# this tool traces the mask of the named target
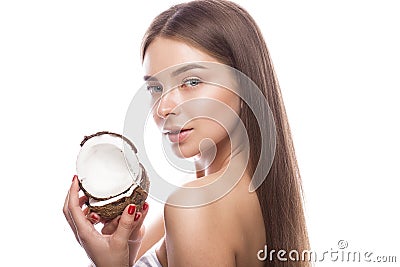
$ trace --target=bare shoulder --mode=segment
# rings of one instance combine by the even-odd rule
[[[218,190],[208,186],[216,178],[211,175],[189,182],[184,185],[185,188],[191,190],[178,190],[171,195],[169,203],[181,203],[184,205],[165,205],[164,213],[166,224],[172,224],[176,223],[181,226],[186,224],[189,229],[196,227],[197,232],[204,230],[201,234],[206,235],[211,232],[220,232],[220,228],[224,228],[223,223],[230,213],[226,212],[220,212],[223,210],[228,211],[230,203],[225,197],[220,196]]]
[[[196,207],[181,207],[169,205],[165,205],[164,212],[166,234],[165,239],[167,253],[168,263],[174,266],[235,266],[235,254],[234,249],[227,227],[226,212],[221,211],[225,204],[220,200],[208,203],[209,193],[200,191],[189,196],[181,192],[175,192],[171,198],[178,197],[190,198],[194,201],[205,201],[204,205]],[[204,185],[204,180],[197,180],[185,185],[196,189]]]
[[[180,207],[169,205],[165,205],[164,212],[166,235],[165,239],[168,261],[173,266],[232,266],[237,265],[238,257],[245,257],[248,253],[249,245],[255,247],[253,244],[258,241],[260,234],[254,235],[254,229],[263,228],[262,219],[260,220],[258,212],[258,200],[252,196],[248,195],[248,187],[240,183],[222,198],[212,202],[207,202],[214,192],[206,190],[190,194],[179,192],[174,193],[171,197],[175,197],[192,198],[193,201],[205,201],[203,206],[195,207]],[[212,181],[213,177],[204,177],[205,179],[198,179],[187,184],[184,186],[199,189]],[[245,216],[248,214],[256,214],[256,216]]]

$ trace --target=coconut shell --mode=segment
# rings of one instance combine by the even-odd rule
[[[102,219],[107,220],[111,220],[118,216],[122,214],[127,205],[133,204],[137,206],[136,210],[141,211],[144,203],[147,198],[150,184],[148,176],[146,171],[143,165],[140,162],[139,165],[142,170],[140,179],[137,180],[137,186],[132,193],[131,196],[124,197],[106,205],[102,206],[91,206],[88,201],[86,204],[88,207],[89,213],[92,212],[97,213]],[[105,134],[113,135],[113,136],[121,138],[127,142],[131,147],[134,152],[137,153],[136,148],[131,141],[122,135],[106,131],[103,131],[89,136],[85,136],[84,140],[79,144],[82,146],[89,139],[93,137]],[[87,192],[79,181],[79,185],[81,189],[88,198],[92,198],[99,201],[106,200],[112,198],[98,198],[94,197]],[[128,188],[125,192],[121,192],[121,194],[125,193],[129,190]]]
[[[118,216],[122,214],[125,207],[131,204],[135,204],[137,206],[136,210],[138,211],[142,210],[143,205],[147,197],[147,192],[138,186],[133,192],[131,196],[122,198],[115,202],[107,204],[103,206],[92,206],[88,205],[89,209],[89,212],[94,212],[98,214],[102,219],[107,220],[111,220]]]
[[[122,198],[114,202],[107,204],[103,206],[92,206],[88,203],[86,203],[89,209],[89,212],[93,212],[98,214],[102,219],[107,220],[111,220],[118,216],[122,214],[126,206],[133,204],[137,206],[136,210],[141,211],[144,203],[147,198],[150,183],[148,178],[147,173],[142,164],[139,165],[142,169],[142,175],[139,186],[135,188],[131,196]]]

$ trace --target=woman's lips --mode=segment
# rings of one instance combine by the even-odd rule
[[[172,131],[165,133],[168,137],[170,141],[170,142],[174,143],[178,143],[182,142],[186,139],[187,139],[189,135],[190,135],[193,130],[193,128],[189,129],[183,129],[179,131]]]

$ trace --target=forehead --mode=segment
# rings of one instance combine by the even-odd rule
[[[148,47],[144,56],[143,65],[144,71],[146,76],[151,76],[159,72],[172,66],[184,63],[196,61],[200,61],[219,62],[218,60],[204,52],[184,42],[176,40],[160,37],[156,37],[151,43]]]

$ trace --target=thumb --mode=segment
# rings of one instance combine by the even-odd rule
[[[117,240],[124,242],[128,241],[131,234],[135,229],[140,229],[140,225],[135,218],[136,217],[137,219],[136,210],[136,206],[132,204],[126,207],[123,212],[121,216],[119,221],[118,226],[113,236]]]

